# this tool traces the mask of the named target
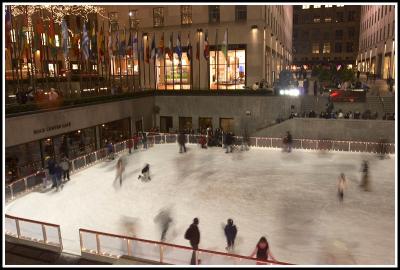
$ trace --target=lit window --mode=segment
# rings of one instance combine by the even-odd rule
[[[72,64],[72,70],[78,70],[79,68],[78,69],[78,64]]]
[[[344,7],[344,5],[337,5],[337,7]]]
[[[60,42],[59,35],[56,34],[55,37],[55,43],[56,47],[60,47]]]
[[[325,5],[325,8],[330,8],[334,5]]]
[[[157,8],[153,8],[153,26],[155,27],[159,27],[164,26],[164,9],[163,7],[159,7]]]
[[[14,29],[12,29],[11,32],[11,40],[14,44],[16,41],[16,33]]]
[[[321,5],[313,5],[314,8],[321,8]]]
[[[313,43],[312,46],[312,53],[315,54],[319,54],[319,43]]]
[[[181,24],[184,25],[192,24],[192,6],[188,5],[182,5],[181,8]]]
[[[26,32],[25,32],[27,43],[28,44],[30,44],[31,36],[32,32],[28,32],[30,31]]]
[[[310,7],[310,5],[302,5],[302,9],[309,9]]]
[[[332,18],[330,17],[328,17],[323,20],[327,23],[328,23],[332,22]]]
[[[324,43],[323,49],[323,53],[325,54],[329,54],[330,52],[330,43]]]
[[[216,5],[213,5],[208,7],[209,11],[209,23],[219,23],[220,19],[220,6]]]
[[[45,33],[42,33],[41,36],[42,41],[42,45],[45,46],[47,45],[47,37]]]
[[[318,17],[314,17],[313,22],[315,23],[319,23],[320,22],[320,18]]]

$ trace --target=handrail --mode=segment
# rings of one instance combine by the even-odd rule
[[[267,263],[271,264],[284,265],[292,265],[294,264],[277,261],[267,260],[262,261],[252,257],[235,254],[226,253],[222,252],[215,251],[203,249],[199,249],[195,250],[192,248],[185,246],[179,245],[163,242],[156,241],[143,239],[135,237],[121,235],[109,233],[86,229],[80,228],[79,232],[81,236],[81,232],[86,232],[91,234],[108,236],[118,238],[125,240],[131,240],[148,243],[153,244],[157,244],[161,246],[167,246],[171,247],[184,249],[192,251],[207,253],[224,256],[228,257],[232,257],[240,259],[250,260],[259,263],[267,264]]]
[[[25,218],[18,217],[7,214],[5,214],[5,217],[8,218],[13,219],[17,219],[19,220],[28,222],[33,223],[47,225],[45,226],[59,227],[59,225],[51,223],[39,221],[29,219]]]

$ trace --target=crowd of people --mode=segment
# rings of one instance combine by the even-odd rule
[[[43,189],[47,189],[48,185],[48,181],[51,180],[52,184],[51,189],[56,188],[56,191],[59,191],[60,187],[62,189],[64,185],[67,181],[70,181],[70,173],[71,163],[67,156],[63,156],[59,162],[57,162],[54,158],[50,157],[47,158],[47,165],[44,171],[43,184]]]
[[[27,90],[22,89],[17,91],[16,94],[16,99],[19,104],[25,104],[29,102],[43,103],[44,102],[54,102],[63,98],[63,94],[62,91],[57,90],[54,88],[50,88],[50,91],[47,92],[40,88],[33,89],[35,88],[29,86]]]

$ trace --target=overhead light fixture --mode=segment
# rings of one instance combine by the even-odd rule
[[[258,26],[256,25],[252,25],[251,28],[253,30],[257,30],[258,28]]]
[[[203,33],[203,29],[202,28],[198,28],[200,29],[197,29],[197,33],[201,33],[199,34]]]

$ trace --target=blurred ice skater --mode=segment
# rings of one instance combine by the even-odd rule
[[[361,189],[362,188],[366,191],[370,191],[369,171],[368,161],[364,160],[363,159],[362,167],[361,172],[362,170],[362,177],[360,185]]]
[[[138,179],[142,179],[142,181],[146,181],[146,182],[151,180],[151,179],[149,175],[150,174],[149,170],[150,166],[149,164],[146,164],[144,168],[142,170],[142,175],[140,175],[139,174]]]
[[[171,222],[172,224],[171,212],[168,208],[164,208],[155,216],[154,221],[156,223],[160,226],[161,232],[161,241],[163,242],[165,241],[165,237],[170,225]]]
[[[119,177],[120,182],[120,186],[122,186],[122,173],[124,172],[125,168],[125,167],[122,157],[118,159],[116,167],[116,177],[114,181],[115,182]]]
[[[338,181],[338,194],[340,202],[343,202],[344,194],[344,190],[346,187],[347,182],[345,177],[344,173],[341,173]]]

